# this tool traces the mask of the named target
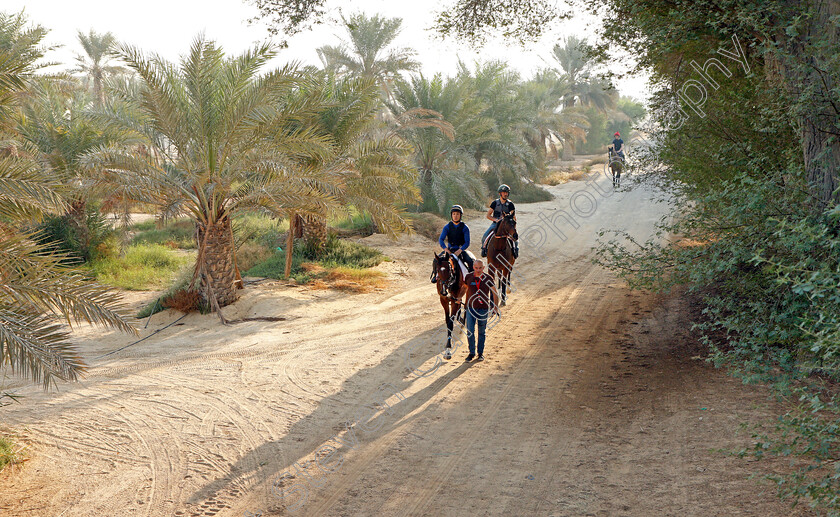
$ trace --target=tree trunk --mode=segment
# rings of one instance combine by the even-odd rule
[[[230,304],[237,300],[236,277],[234,256],[235,252],[230,218],[226,217],[208,226],[198,225],[199,252],[196,267],[196,274],[200,277],[202,298],[215,310]]]
[[[817,92],[814,112],[806,116],[802,124],[804,160],[809,182],[816,200],[815,207],[820,213],[827,208],[831,208],[840,201],[840,192],[835,192],[840,184],[840,134],[838,136],[840,112],[835,102],[838,84],[838,78],[824,70],[829,66],[840,46],[840,30],[836,20],[840,15],[840,0],[811,0],[809,3],[815,12],[809,20],[807,32],[801,36],[806,45],[810,45],[807,60],[804,64],[807,75],[805,87],[816,87]]]
[[[814,207],[818,214],[835,206],[840,202],[840,193],[836,192],[840,184],[840,143],[837,136],[832,135],[832,131],[837,132],[837,126],[826,121],[820,124],[819,118],[806,118],[802,123],[802,140],[804,156],[804,162],[808,180],[814,199]]]
[[[306,215],[299,218],[299,222],[302,222],[301,236],[306,240],[309,245],[319,249],[325,245],[327,238],[327,221],[325,216],[318,216]]]
[[[807,99],[795,99],[802,105],[799,117],[804,163],[813,201],[813,209],[818,214],[840,203],[840,192],[835,192],[840,186],[840,141],[838,123],[840,119],[840,110],[834,101],[839,80],[826,69],[834,58],[833,54],[840,45],[840,29],[832,20],[840,15],[840,0],[811,0],[807,3],[810,10],[805,29],[795,38],[790,38],[785,34],[780,34],[774,43],[785,51],[785,55],[780,58],[771,53],[765,57],[765,73],[769,79],[781,81],[794,96],[810,95]],[[793,7],[800,8],[798,2],[790,2]]]
[[[570,138],[566,138],[563,142],[562,157],[562,161],[574,161],[574,145]]]
[[[73,229],[81,251],[83,260],[87,262],[91,260],[90,239],[90,233],[87,225],[86,200],[82,198],[71,201],[68,212],[64,215],[66,220]]]
[[[289,221],[290,226],[288,231],[286,245],[286,261],[284,271],[284,278],[288,279],[290,275],[292,266],[293,249],[295,234],[297,230],[298,223],[300,216],[296,214],[290,214]]]

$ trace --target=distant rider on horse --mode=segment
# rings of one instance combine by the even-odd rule
[[[492,223],[484,234],[482,240],[481,256],[486,258],[487,254],[488,238],[496,229],[500,220],[508,214],[512,214],[514,221],[516,220],[514,203],[508,199],[510,194],[510,189],[508,185],[503,184],[498,187],[499,198],[492,202],[486,216]],[[514,257],[518,257],[519,252],[518,243],[518,234],[514,233],[513,250]]]
[[[470,271],[472,271],[473,259],[467,251],[470,241],[470,232],[468,226],[461,221],[463,214],[463,208],[459,205],[453,205],[450,211],[451,221],[444,226],[439,238],[439,244],[442,249],[449,252],[455,259],[461,268],[463,274],[462,278],[465,278]],[[436,271],[432,278],[432,284],[437,281]]]
[[[612,144],[615,151],[621,159],[623,162],[625,158],[623,147],[623,141],[620,136],[620,132],[615,132],[614,137]]]

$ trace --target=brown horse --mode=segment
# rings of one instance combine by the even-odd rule
[[[611,171],[612,175],[612,181],[614,187],[620,187],[621,173],[623,169],[623,160],[620,155],[616,152],[612,146],[609,147],[609,161],[608,166]]]
[[[508,214],[499,221],[496,228],[487,245],[488,268],[488,272],[492,278],[496,279],[496,272],[499,276],[497,285],[501,287],[501,296],[500,306],[506,306],[506,293],[510,283],[510,277],[515,259],[513,252],[513,241],[516,230],[516,222],[511,214]]]
[[[451,337],[456,316],[462,323],[465,315],[461,309],[463,304],[462,299],[466,292],[466,284],[460,268],[445,251],[439,255],[435,255],[433,262],[433,274],[437,273],[437,280],[436,284],[441,304],[445,312],[447,331],[447,340],[444,359],[451,359]]]

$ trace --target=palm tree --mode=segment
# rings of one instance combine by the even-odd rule
[[[416,171],[410,167],[408,158],[411,148],[394,134],[388,134],[376,116],[382,106],[377,84],[373,78],[349,78],[338,79],[328,72],[314,75],[309,88],[301,88],[300,95],[314,96],[323,100],[323,106],[315,113],[311,124],[330,139],[332,154],[320,166],[328,176],[324,184],[343,207],[354,207],[361,212],[370,215],[375,226],[384,233],[391,234],[407,230],[409,226],[397,206],[417,201]],[[326,241],[326,214],[299,218],[302,225],[301,235],[318,247]]]
[[[569,83],[569,89],[564,96],[564,103],[566,107],[573,107],[578,105],[586,107],[594,107],[602,111],[615,106],[615,100],[609,91],[614,90],[607,80],[593,76],[592,61],[589,55],[589,46],[585,41],[571,35],[563,41],[563,45],[557,44],[553,47],[553,56],[562,69],[557,73]]]
[[[413,59],[417,52],[409,48],[389,48],[401,31],[402,18],[385,18],[378,15],[370,18],[363,13],[356,13],[348,19],[342,18],[350,40],[337,46],[326,45],[318,48],[318,54],[325,68],[340,75],[350,75],[375,80],[385,93],[390,92],[393,81],[397,79],[403,71],[415,70],[420,64]]]
[[[118,296],[114,291],[90,282],[87,276],[61,266],[61,256],[50,255],[27,234],[17,229],[47,213],[61,212],[66,208],[61,196],[55,192],[62,184],[38,158],[37,150],[18,140],[8,116],[19,111],[18,102],[24,94],[43,51],[40,42],[46,32],[40,27],[28,28],[24,17],[20,15],[10,17],[0,12],[0,139],[4,143],[0,157],[0,291],[0,365],[8,365],[12,372],[43,383],[46,389],[58,379],[74,381],[86,366],[70,341],[66,325],[88,322],[130,332],[137,332],[127,322]]]
[[[476,160],[476,172],[478,175],[483,160],[487,163],[489,171],[501,182],[505,172],[517,177],[535,178],[538,168],[538,157],[523,135],[523,128],[529,122],[528,107],[518,95],[520,83],[519,75],[508,68],[505,63],[498,61],[492,61],[482,64],[477,64],[473,73],[464,63],[459,63],[458,80],[466,84],[467,89],[473,91],[483,107],[479,117],[492,123],[490,131],[473,137],[473,141],[468,147]]]
[[[109,32],[100,34],[91,29],[88,34],[78,31],[77,37],[84,50],[85,54],[76,56],[77,66],[71,71],[85,73],[92,83],[93,89],[94,101],[98,107],[104,103],[103,81],[109,76],[121,73],[127,70],[123,67],[110,64],[112,60],[116,57],[113,50],[116,40],[115,36]]]
[[[294,94],[302,79],[291,66],[262,75],[258,72],[276,53],[276,47],[266,43],[231,59],[214,42],[198,37],[178,66],[154,56],[150,58],[131,46],[121,46],[121,56],[142,80],[138,100],[125,91],[119,94],[119,101],[133,108],[109,108],[109,123],[137,134],[145,140],[146,147],[111,147],[89,155],[88,165],[106,172],[109,181],[123,181],[138,199],[157,204],[163,212],[187,214],[197,224],[198,254],[191,287],[199,291],[208,305],[216,311],[236,300],[241,281],[236,263],[231,219],[238,211],[258,209],[281,218],[297,213],[322,214],[335,199],[322,185],[323,173],[311,164],[326,160],[330,153],[330,142],[303,122],[311,117],[321,100]]]
[[[83,254],[82,259],[87,260],[89,234],[86,219],[87,201],[93,193],[95,180],[81,162],[85,155],[101,147],[121,140],[121,136],[113,131],[105,131],[85,112],[90,103],[90,94],[81,88],[70,78],[51,78],[33,80],[18,118],[17,131],[21,138],[34,149],[47,170],[61,183],[69,201],[69,208],[65,216],[68,222],[74,230]]]
[[[568,79],[557,76],[554,71],[542,71],[530,80],[521,85],[518,92],[521,100],[527,107],[525,111],[529,116],[529,121],[525,124],[524,135],[530,146],[537,152],[540,162],[544,163],[547,147],[551,149],[553,156],[557,155],[555,140],[563,141],[563,160],[571,159],[575,140],[585,139],[589,122],[579,106],[564,107],[564,99],[569,89]]]
[[[469,148],[492,133],[494,122],[481,114],[484,107],[468,84],[454,79],[444,80],[438,75],[430,80],[420,74],[409,81],[396,81],[393,100],[387,103],[396,121],[393,131],[412,145],[414,149],[414,162],[419,174],[421,192],[426,209],[432,209],[431,203],[435,203],[437,210],[443,212],[453,197],[457,197],[462,203],[476,207],[483,207],[486,194],[486,187],[482,179],[474,172],[476,168],[475,158]]]

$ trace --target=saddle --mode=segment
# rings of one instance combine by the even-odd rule
[[[466,251],[462,251],[462,256],[466,255],[465,258],[460,259],[466,267],[469,273],[474,272],[473,264],[476,259],[475,255],[469,250],[464,250]],[[453,255],[448,254],[443,251],[437,255],[439,260],[444,260],[449,259],[454,271],[459,271],[460,269],[456,262],[457,258]]]

